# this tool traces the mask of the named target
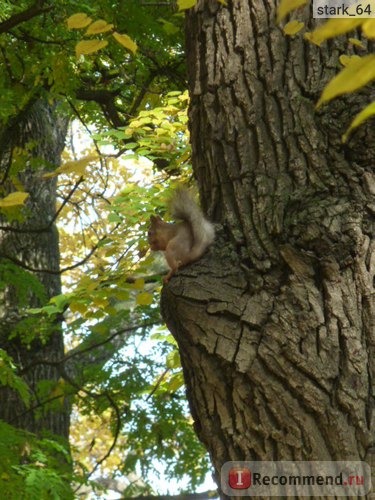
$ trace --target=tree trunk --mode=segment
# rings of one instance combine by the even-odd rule
[[[374,324],[374,277],[375,267],[374,210],[375,177],[373,171],[375,146],[374,129],[368,124],[360,129],[346,147],[340,139],[354,114],[368,101],[369,92],[342,98],[316,112],[315,105],[323,87],[339,68],[338,58],[347,46],[346,39],[330,42],[321,49],[298,37],[286,38],[275,22],[275,7],[271,1],[229,1],[227,8],[214,1],[201,1],[187,13],[186,36],[191,101],[190,122],[194,169],[204,208],[215,221],[221,223],[214,246],[203,260],[180,271],[163,290],[162,301],[163,315],[179,344],[189,400],[198,435],[209,451],[218,477],[222,465],[228,460],[366,460],[374,444],[373,396],[375,331]]]
[[[13,425],[37,433],[45,431],[67,438],[69,433],[69,406],[66,400],[63,405],[55,401],[54,408],[44,408],[48,398],[48,389],[41,394],[41,383],[48,383],[50,394],[61,375],[57,366],[52,364],[64,356],[61,318],[49,324],[26,323],[24,310],[29,307],[39,307],[51,297],[62,292],[59,271],[59,256],[58,235],[54,222],[56,210],[56,179],[43,179],[43,174],[59,165],[67,128],[67,120],[59,115],[57,110],[40,100],[28,108],[10,124],[1,130],[0,145],[0,158],[2,194],[18,189],[30,193],[21,220],[9,221],[7,217],[1,218],[0,245],[0,256],[3,267],[10,270],[9,284],[1,290],[0,315],[0,345],[16,363],[33,396],[31,406],[27,408],[17,392],[7,387],[2,387],[0,393],[0,418]],[[38,278],[43,287],[43,292],[39,292],[37,287],[27,273]],[[14,281],[17,274],[25,280],[24,290]]]

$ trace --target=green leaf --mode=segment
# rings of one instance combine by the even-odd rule
[[[168,354],[167,359],[167,364],[166,362],[167,367],[171,369],[180,368],[181,366],[180,356],[178,350],[176,349],[174,350]]]
[[[343,142],[346,142],[349,136],[352,131],[363,123],[363,122],[372,117],[375,116],[375,102],[372,102],[367,106],[359,113],[357,114],[351,123],[349,127],[343,136],[342,139]]]
[[[323,104],[340,95],[354,91],[366,85],[375,79],[375,54],[370,54],[372,55],[365,56],[359,59],[352,59],[349,63],[336,77],[332,79],[324,89],[316,107],[319,107]]]
[[[182,371],[179,372],[171,376],[169,380],[167,385],[170,392],[175,392],[181,387],[184,385],[184,379]]]
[[[195,6],[197,2],[197,0],[177,0],[178,9],[181,11],[184,10],[191,8]]]

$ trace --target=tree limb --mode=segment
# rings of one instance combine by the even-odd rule
[[[44,0],[38,0],[34,5],[22,12],[15,14],[6,20],[0,23],[0,34],[7,32],[11,29],[18,25],[30,20],[31,19],[51,10],[52,10],[53,6],[49,6],[43,8]]]

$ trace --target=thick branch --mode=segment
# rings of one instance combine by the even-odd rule
[[[77,91],[77,98],[82,100],[89,101],[94,101],[100,105],[102,109],[104,114],[109,122],[115,127],[120,127],[125,125],[125,122],[118,112],[114,101],[116,97],[121,92],[117,91],[111,91],[103,89],[81,89]]]
[[[0,34],[7,32],[13,28],[31,19],[51,10],[52,10],[53,6],[44,7],[43,9],[44,0],[39,0],[28,9],[12,16],[8,19],[0,23]]]

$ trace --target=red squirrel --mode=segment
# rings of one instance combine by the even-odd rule
[[[158,216],[150,216],[150,226],[148,232],[148,239],[151,250],[163,250],[170,269],[169,273],[164,277],[163,282],[167,283],[179,267],[186,265],[199,259],[205,252],[208,247],[213,241],[215,236],[214,225],[205,218],[200,208],[194,201],[189,193],[186,189],[181,188],[176,190],[171,202],[171,213],[174,218],[183,220],[182,222],[174,223],[168,223],[164,221]]]

